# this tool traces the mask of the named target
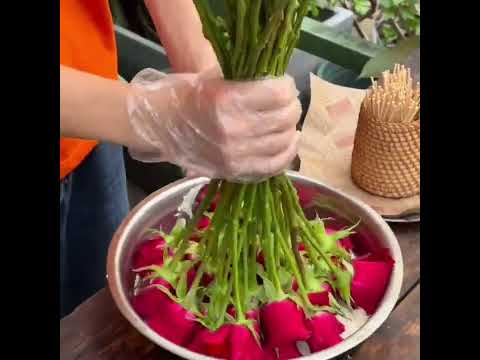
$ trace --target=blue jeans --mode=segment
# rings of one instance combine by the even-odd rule
[[[78,305],[106,285],[106,258],[110,241],[115,231],[129,211],[129,206],[123,152],[120,146],[108,144],[100,144],[76,170],[61,182],[60,189],[60,317],[67,315]]]

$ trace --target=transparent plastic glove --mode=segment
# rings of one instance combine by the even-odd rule
[[[145,162],[168,162],[176,164],[187,170],[187,174],[225,179],[237,182],[255,182],[280,173],[290,164],[296,155],[299,136],[295,126],[301,115],[301,106],[297,98],[298,92],[292,78],[288,77],[255,81],[236,82],[223,80],[216,71],[203,74],[176,74],[166,75],[152,69],[144,69],[131,82],[131,90],[128,99],[128,109],[130,124],[138,139],[138,144],[129,148],[130,153],[135,159]]]

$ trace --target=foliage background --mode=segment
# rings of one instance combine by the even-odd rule
[[[351,10],[355,15],[355,27],[359,35],[367,40],[370,37],[362,31],[361,23],[367,19],[373,21],[376,29],[383,44],[387,46],[394,46],[401,40],[416,35],[420,35],[420,0],[312,0],[312,3],[316,3],[320,6],[316,9],[312,7],[312,15],[321,17],[322,9],[333,9],[336,5]],[[159,43],[153,24],[144,5],[144,0],[110,0],[111,5],[115,20],[120,25],[126,27],[142,36]]]

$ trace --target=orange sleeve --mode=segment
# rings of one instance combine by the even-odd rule
[[[109,6],[108,0],[60,0],[60,64],[108,78],[116,79],[118,75],[115,37],[112,18]],[[76,169],[95,147],[98,142],[69,138],[60,138],[60,180]]]

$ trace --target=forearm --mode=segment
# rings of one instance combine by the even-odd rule
[[[60,70],[60,130],[62,136],[104,141],[131,146],[135,140],[132,134],[128,120],[126,101],[128,90],[128,85],[114,80],[107,79],[70,68],[61,65]]]
[[[161,0],[145,0],[145,3],[154,22],[157,32],[164,47],[166,49],[169,60],[175,72],[201,72],[212,68],[219,65],[218,64],[215,54],[209,42],[205,39],[203,35],[201,22],[195,7],[193,0],[177,0],[173,1]]]

